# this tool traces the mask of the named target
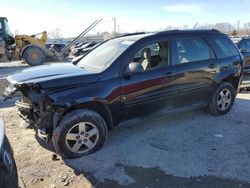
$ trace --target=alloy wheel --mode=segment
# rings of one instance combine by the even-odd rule
[[[99,132],[96,126],[93,124],[89,122],[80,122],[72,127],[67,133],[65,139],[66,140],[66,144],[69,150],[74,153],[81,154],[85,153],[89,151],[95,147],[98,141],[99,137]]]
[[[217,105],[218,107],[221,111],[225,111],[230,105],[232,101],[232,95],[229,89],[223,89],[219,94],[217,101]]]

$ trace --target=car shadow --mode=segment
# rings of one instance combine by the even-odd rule
[[[122,123],[113,131],[109,131],[109,137],[101,150],[93,154],[76,159],[64,160],[65,164],[74,169],[75,174],[84,176],[95,187],[192,187],[208,188],[213,187],[250,187],[249,181],[250,177],[250,162],[249,158],[250,148],[249,142],[250,132],[249,114],[250,112],[250,100],[244,98],[244,95],[250,95],[245,93],[235,100],[235,104],[231,111],[226,115],[217,117],[212,116],[201,110],[197,110],[178,113],[170,113],[158,116],[150,116],[139,118]],[[53,152],[53,146],[48,147],[46,143],[42,145]]]

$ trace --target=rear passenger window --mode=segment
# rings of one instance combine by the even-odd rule
[[[176,37],[177,50],[179,61],[179,63],[185,63],[197,61],[213,59],[215,58],[214,54],[210,47],[208,46],[207,42],[202,39],[203,38],[195,37]]]
[[[233,56],[238,55],[239,55],[238,51],[234,44],[230,39],[223,35],[211,35],[210,37],[211,41],[215,47],[216,49],[216,54],[218,58],[224,58]]]

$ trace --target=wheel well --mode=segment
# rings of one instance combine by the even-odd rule
[[[86,109],[91,110],[96,112],[103,118],[106,123],[109,130],[113,130],[113,120],[111,112],[109,108],[105,105],[99,102],[88,102],[90,103],[86,103],[79,105],[75,106],[65,111],[63,115],[77,109]]]
[[[222,81],[227,82],[231,84],[232,84],[236,92],[238,88],[238,85],[239,79],[234,77],[229,77],[231,78],[227,78]]]

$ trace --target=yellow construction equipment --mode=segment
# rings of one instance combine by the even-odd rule
[[[37,45],[41,45],[45,46],[47,42],[48,36],[47,37],[47,32],[45,31],[34,35],[28,36],[30,35],[16,35],[15,37],[16,47],[21,49],[25,46],[31,44]],[[41,37],[39,38],[36,37],[39,35],[41,35]]]
[[[14,54],[19,54],[19,58],[23,60],[28,64],[32,66],[39,65],[43,63],[46,59],[46,56],[54,56],[54,53],[46,48],[46,46],[45,46],[47,42],[48,36],[46,31],[43,31],[43,32],[29,36],[30,35],[16,35],[15,38],[16,47],[15,48],[16,53]],[[39,37],[37,36],[42,35]]]
[[[49,48],[46,48],[47,39],[48,39],[47,33],[45,30],[44,32],[29,36],[30,35],[16,35],[14,39],[15,43],[15,47],[11,49],[16,53],[10,52],[9,51],[10,56],[12,54],[19,54],[19,58],[24,61],[28,64],[32,66],[40,65],[44,63],[45,62],[47,58],[57,60],[61,60],[68,56],[69,51],[70,47],[76,43],[85,35],[98,24],[103,20],[99,19],[94,22],[77,37],[71,42],[66,46],[60,50],[56,49],[52,47],[48,49]],[[6,20],[3,23],[2,21],[2,28],[9,28]],[[41,35],[41,37],[40,38],[37,36]],[[5,36],[4,32],[2,36]],[[8,19],[4,18],[3,19],[7,20]],[[0,16],[0,20],[1,22],[1,18]],[[1,28],[0,26],[0,30],[1,32]],[[6,53],[7,55],[7,50]]]

